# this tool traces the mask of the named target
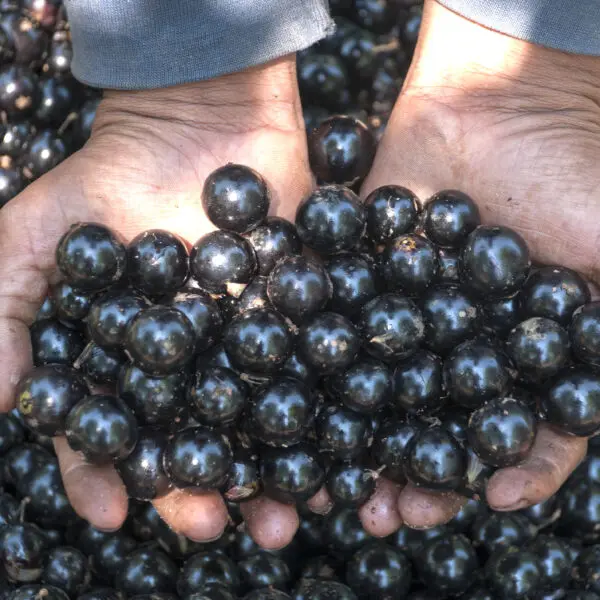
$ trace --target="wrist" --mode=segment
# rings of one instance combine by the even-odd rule
[[[255,129],[269,127],[285,131],[296,130],[302,126],[301,108],[297,86],[295,66],[295,55],[288,55],[274,61],[236,73],[212,79],[165,88],[135,91],[127,90],[107,90],[98,112],[93,132],[94,137],[113,131],[117,132],[132,119],[138,127],[146,125],[152,129],[162,123],[168,124],[171,133],[176,135],[178,131],[188,132],[190,128],[206,131],[221,131],[225,133],[244,133]]]

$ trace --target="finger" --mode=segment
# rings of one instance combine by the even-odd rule
[[[528,458],[520,465],[499,470],[491,477],[487,487],[486,495],[488,503],[492,509],[499,511],[512,511],[542,502],[555,493],[586,455],[587,447],[587,439],[562,434],[543,423],[539,428],[534,445]]]
[[[226,506],[220,494],[216,491],[204,492],[175,489],[163,497],[153,501],[153,505],[166,523],[177,533],[185,536],[196,542],[209,542],[217,539],[223,534],[229,518]]]
[[[324,515],[328,514],[333,507],[333,503],[325,487],[322,487],[315,495],[306,502],[306,504],[311,511],[317,514]]]
[[[289,544],[297,531],[299,524],[299,519],[295,506],[282,504],[264,496],[262,496],[239,505],[250,534],[256,543],[265,549],[274,550],[281,549]]]
[[[97,529],[111,531],[115,530],[121,527],[127,515],[128,505],[128,499],[125,488],[113,466],[97,466],[87,463],[81,454],[73,451],[68,445],[64,437],[54,438],[54,447],[58,458],[65,490],[72,506],[79,516],[88,521]]]
[[[455,516],[466,501],[464,497],[454,492],[435,492],[424,490],[408,484],[401,493],[398,503],[398,510],[406,525],[415,529],[428,529],[448,522]]]
[[[402,519],[398,511],[398,500],[401,491],[401,487],[384,478],[379,478],[376,483],[376,490],[369,500],[359,510],[359,516],[365,530],[370,534],[376,537],[385,537],[399,529],[402,524]]]

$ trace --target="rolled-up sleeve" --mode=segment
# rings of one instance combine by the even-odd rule
[[[571,53],[594,55],[600,55],[600,0],[438,0],[441,4],[471,20],[510,36],[537,44]]]
[[[71,26],[74,53],[72,65],[73,74],[81,81],[92,86],[120,89],[138,89],[162,87],[206,79],[241,70],[305,48],[324,37],[333,27],[328,11],[328,0],[64,0]]]

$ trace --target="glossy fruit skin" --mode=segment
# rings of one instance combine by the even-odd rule
[[[235,563],[229,558],[222,554],[207,552],[198,552],[186,560],[180,572],[177,582],[177,591],[180,596],[184,597],[185,595],[200,591],[207,585],[216,584],[222,585],[234,591],[238,589],[240,585],[240,578]]]
[[[530,382],[537,382],[545,380],[559,373],[570,359],[570,343],[567,331],[554,321],[543,317],[534,317],[522,322],[513,329],[508,336],[506,344],[507,354],[519,372],[519,376],[524,380]]]
[[[205,427],[197,427],[186,429],[177,433],[170,439],[164,452],[164,467],[167,474],[173,484],[179,488],[195,487],[207,490],[217,488],[224,483],[226,477],[232,461],[232,449],[228,438],[224,435]]]
[[[35,125],[29,121],[15,121],[7,123],[3,128],[0,141],[0,153],[16,159],[28,148],[37,131]]]
[[[56,303],[52,295],[45,296],[45,298],[37,313],[36,312],[35,322],[56,317],[57,310],[56,307]]]
[[[396,418],[385,423],[376,431],[371,452],[373,458],[377,466],[385,468],[381,475],[394,482],[400,484],[406,483],[406,477],[404,471],[404,456],[408,445],[412,438],[421,431],[422,425],[415,421],[407,421]]]
[[[131,596],[142,594],[151,594],[163,592],[174,592],[178,569],[174,562],[163,551],[150,547],[136,549],[127,556],[116,579],[116,588]]]
[[[197,370],[193,376],[187,388],[187,401],[192,415],[199,423],[210,426],[221,426],[228,425],[236,421],[244,409],[249,397],[248,385],[232,370],[222,367],[209,366],[203,369]]]
[[[414,302],[408,298],[398,294],[387,293],[374,298],[363,307],[358,324],[360,330],[364,348],[377,359],[385,361],[401,360],[407,358],[416,351],[424,336],[424,324],[421,312]]]
[[[320,451],[330,453],[335,459],[348,460],[358,457],[364,449],[368,447],[372,432],[371,423],[367,415],[357,413],[343,406],[329,405],[323,408],[316,418],[316,432]]]
[[[128,244],[127,251],[128,276],[131,284],[143,294],[154,296],[176,291],[184,286],[189,274],[189,258],[187,249],[183,241],[173,233],[160,229],[146,230],[137,236]]]
[[[509,370],[510,364],[507,357],[492,343],[483,337],[479,337],[462,343],[453,350],[444,363],[444,376],[446,388],[455,403],[470,408],[476,408],[492,398],[504,396],[513,381]]]
[[[84,379],[75,370],[59,365],[36,367],[18,382],[16,389],[15,404],[28,427],[43,435],[54,436],[63,434],[65,429],[65,422],[68,414],[73,407],[89,393],[89,389]]]
[[[474,301],[457,286],[453,285],[435,286],[427,291],[423,298],[421,306],[425,325],[425,342],[428,347],[435,352],[444,355],[460,343],[471,337],[476,333],[480,326],[481,309]]]
[[[314,398],[308,387],[301,382],[292,378],[284,377],[278,377],[268,384],[259,389],[253,396],[250,406],[249,414],[252,421],[252,429],[255,436],[262,442],[271,446],[288,446],[300,442],[304,437],[313,422],[314,408]]]
[[[432,242],[441,247],[452,248],[458,248],[464,245],[468,236],[481,222],[479,210],[476,204],[469,196],[457,190],[444,190],[433,195],[425,204],[423,224],[426,235]]]
[[[396,549],[384,543],[375,542],[358,550],[346,565],[346,580],[348,584],[358,596],[368,598],[375,597],[381,600],[388,600],[405,597],[410,587],[412,577],[410,564],[405,555]]]
[[[289,588],[290,581],[292,578],[290,570],[285,560],[281,557],[273,555],[269,553],[258,553],[239,562],[237,566],[243,583],[247,588],[254,589],[268,588],[273,590],[277,589],[285,591]]]
[[[363,180],[370,170],[375,154],[376,145],[373,135],[367,126],[357,119],[350,116],[340,115],[335,115],[326,119],[310,132],[308,139],[309,160],[312,171],[321,183],[330,184],[341,184],[350,187]]]
[[[564,371],[555,378],[548,390],[540,399],[540,407],[544,418],[562,431],[579,436],[587,436],[591,435],[600,429],[600,377],[585,367],[572,367]]]
[[[139,500],[152,500],[165,495],[171,487],[170,481],[164,471],[163,464],[163,457],[167,444],[167,435],[162,432],[149,429],[140,429],[137,444],[128,457],[116,464],[117,470],[126,488],[129,497]]]
[[[119,350],[125,341],[127,327],[129,323],[141,310],[150,306],[150,302],[143,296],[134,290],[118,289],[108,291],[96,298],[90,308],[87,320],[88,332],[92,339],[100,346],[108,350]]]
[[[285,219],[278,217],[267,217],[264,221],[250,232],[247,237],[255,252],[258,266],[258,275],[267,276],[279,260],[285,257],[300,255],[302,251],[302,243],[297,233],[294,225]]]
[[[8,117],[21,118],[26,117],[34,111],[38,101],[39,95],[39,82],[38,78],[33,71],[23,66],[15,65],[6,65],[0,71],[0,108],[7,113]]]
[[[71,80],[60,80],[51,76],[45,76],[39,79],[39,97],[37,107],[35,111],[35,118],[41,125],[58,127],[69,112],[74,103],[75,95],[77,91]]]
[[[51,319],[44,320],[33,323],[30,329],[33,362],[35,366],[52,365],[58,365],[71,366],[85,348],[85,342],[80,332],[75,329],[71,329],[57,320]]]
[[[441,594],[457,594],[467,589],[472,583],[476,572],[479,567],[478,559],[469,539],[465,535],[456,534],[438,538],[427,544],[416,563],[421,580],[427,584],[428,588]]]
[[[352,18],[359,26],[372,32],[381,34],[389,32],[393,25],[398,19],[398,4],[393,0],[354,0],[352,3],[353,7]]]
[[[318,452],[311,446],[304,443],[285,448],[271,448],[261,453],[260,472],[266,495],[284,503],[292,503],[309,499],[320,489],[325,479],[325,472]]]
[[[530,275],[523,287],[521,295],[521,306],[522,314],[526,317],[532,317],[536,316],[549,318],[564,326],[568,325],[575,310],[581,306],[590,302],[591,294],[588,286],[584,279],[576,272],[565,267],[553,266],[547,266],[537,270]]]
[[[162,377],[152,377],[133,365],[123,365],[117,383],[117,393],[133,412],[139,425],[157,427],[165,429],[174,429],[184,424],[187,419],[186,388],[188,379],[187,373],[183,371]]]
[[[296,323],[299,324],[323,308],[332,296],[332,284],[324,267],[311,259],[303,256],[292,256],[283,258],[276,264],[268,277],[267,284],[267,293],[273,307]]]
[[[518,293],[512,296],[498,300],[488,302],[483,305],[483,330],[493,335],[497,335],[504,338],[513,329],[518,325],[521,320],[521,305],[520,294]]]
[[[9,201],[22,191],[25,186],[21,172],[15,168],[0,168],[0,207],[4,206]]]
[[[549,535],[538,535],[529,547],[528,550],[537,555],[542,577],[541,586],[548,590],[554,590],[562,588],[568,585],[571,577],[571,566],[573,561],[570,554],[568,545],[560,538]]]
[[[600,365],[600,302],[595,301],[582,306],[574,311],[569,330],[571,343],[573,351],[579,360],[592,365]]]
[[[267,277],[257,275],[250,281],[235,303],[234,314],[239,314],[257,308],[273,308],[267,293]]]
[[[471,531],[472,544],[477,548],[482,556],[487,557],[501,550],[511,546],[523,547],[535,537],[535,527],[525,518],[521,514],[514,512],[491,512],[489,514],[483,513],[476,519]]]
[[[421,431],[410,440],[405,451],[405,474],[408,480],[416,486],[434,490],[453,490],[459,487],[465,475],[467,464],[466,453],[457,441],[441,427],[435,426]]]
[[[531,264],[529,250],[526,243],[520,235],[507,227],[499,226],[485,226],[481,225],[471,232],[462,250],[459,263],[461,282],[476,294],[488,298],[501,298],[510,296],[519,290],[527,279]]]
[[[305,245],[323,255],[329,255],[352,249],[360,240],[364,232],[366,223],[366,212],[359,198],[349,189],[340,185],[327,185],[319,188],[306,197],[299,205],[297,209],[295,223],[299,237]]]
[[[328,374],[348,367],[354,360],[359,350],[360,341],[358,332],[350,320],[339,314],[328,312],[321,312],[306,321],[300,329],[297,336],[297,352],[310,368],[321,374]]]
[[[259,495],[262,491],[262,484],[256,457],[245,451],[237,450],[234,454],[233,460],[227,475],[227,479],[221,489],[224,497],[228,502],[239,503],[249,500]]]
[[[496,398],[486,402],[483,406],[472,413],[469,421],[468,432],[469,443],[476,453],[485,463],[498,467],[507,467],[517,464],[527,457],[532,447],[536,437],[537,427],[535,416],[529,408],[521,402],[512,398]]]
[[[67,547],[59,547],[51,550],[48,555],[46,564],[41,576],[41,583],[48,584],[54,586],[64,591],[71,597],[76,596],[85,586],[88,576],[88,562],[86,557],[80,551],[75,548]]]
[[[297,352],[293,352],[287,359],[280,372],[281,375],[297,379],[310,387],[314,387],[318,378],[318,374],[311,370],[305,360],[300,357]]]
[[[139,311],[128,324],[125,339],[125,349],[128,356],[135,365],[150,375],[155,376],[168,375],[178,371],[185,367],[192,357],[196,339],[194,328],[186,316],[175,308],[163,306],[154,306]]]
[[[290,600],[291,597],[286,593],[276,589],[272,589],[267,587],[254,590],[245,595],[242,600]]]
[[[25,430],[23,426],[14,416],[8,413],[2,413],[0,416],[0,456],[4,455],[12,448],[19,445],[24,441],[25,435]]]
[[[22,157],[21,161],[23,174],[30,180],[34,180],[54,168],[68,156],[69,150],[66,142],[54,129],[46,129],[40,131],[33,139],[29,147]]]
[[[419,413],[431,408],[438,408],[443,402],[446,394],[444,389],[443,370],[443,364],[441,359],[433,353],[424,350],[420,350],[405,361],[397,363],[393,376],[393,401],[398,408],[409,413]]]
[[[54,297],[59,318],[66,321],[76,321],[85,319],[88,313],[94,298],[92,294],[87,293],[74,289],[71,285],[66,282],[61,282],[53,288],[52,293]]]
[[[541,570],[536,556],[530,552],[513,547],[509,547],[492,556],[485,567],[485,575],[489,586],[500,600],[513,600],[526,597],[539,587],[542,577]]]
[[[12,524],[0,530],[0,562],[11,579],[21,583],[36,581],[42,573],[44,561],[45,538],[41,529],[32,523]]]
[[[413,192],[403,187],[392,185],[388,185],[377,188],[368,195],[365,201],[367,213],[367,236],[377,244],[384,244],[403,234],[410,233],[416,227],[421,210],[420,202]]]
[[[330,310],[351,318],[358,313],[363,306],[377,295],[380,290],[380,285],[374,263],[368,256],[352,253],[342,253],[331,258],[327,263],[326,268],[332,287],[331,299],[329,305]]]
[[[214,231],[200,238],[194,245],[190,254],[190,267],[193,276],[202,289],[210,293],[224,294],[234,284],[247,284],[255,274],[257,269],[256,257],[250,243],[244,238],[232,232],[224,231]]]
[[[65,432],[69,445],[73,450],[82,452],[88,461],[97,464],[105,464],[115,460],[121,460],[125,458],[134,450],[138,437],[137,424],[134,415],[122,400],[114,396],[106,395],[90,395],[77,403],[69,413],[66,420]]]
[[[594,528],[600,519],[600,485],[582,479],[574,481],[569,485],[562,488],[561,495],[562,514],[557,527],[557,532],[564,536],[576,537],[585,543],[596,543],[600,541],[598,533]]]
[[[226,326],[223,336],[223,342],[226,353],[234,366],[245,372],[264,374],[273,373],[279,371],[293,350],[293,339],[289,328],[283,317],[273,309],[254,309],[237,316]]]
[[[86,348],[85,354],[80,357],[77,362],[81,370],[88,379],[97,384],[111,384],[115,383],[124,364],[124,358],[117,354],[110,353],[93,342],[90,342]]]
[[[52,462],[52,456],[48,450],[36,444],[24,444],[16,445],[3,456],[4,478],[5,483],[16,487],[17,482],[25,478],[28,474],[37,468]]]
[[[381,274],[389,291],[401,290],[408,295],[420,295],[434,282],[438,274],[439,264],[438,254],[433,244],[425,238],[416,234],[405,234],[395,238],[386,245],[379,256],[379,266]]]
[[[13,600],[35,600],[43,596],[47,600],[69,600],[67,594],[62,590],[53,586],[36,584],[29,584],[18,587],[10,597]]]
[[[325,532],[325,538],[330,551],[337,555],[344,557],[351,557],[360,548],[371,540],[371,536],[364,530],[356,509],[352,508],[333,507],[335,508],[327,515],[324,526]]]
[[[298,58],[298,83],[303,97],[311,98],[315,104],[332,107],[337,107],[343,99],[344,91],[347,87],[348,75],[345,66],[339,57],[332,54],[324,54],[310,53]]]
[[[59,269],[67,281],[76,288],[91,291],[104,289],[118,282],[125,273],[127,260],[125,247],[107,227],[93,223],[79,223],[71,226],[58,243],[56,254],[56,260]]]
[[[255,171],[247,166],[230,163],[215,170],[206,178],[202,193],[202,204],[206,214],[213,224],[220,229],[242,234],[250,231],[260,224],[266,217],[269,209],[270,200],[265,180]]]
[[[109,582],[113,582],[128,554],[137,549],[138,543],[134,538],[120,531],[114,533],[93,550],[91,555],[92,561],[92,568],[95,574],[104,581]]]
[[[584,549],[580,554],[573,566],[572,575],[576,587],[600,594],[600,545],[596,545]]]
[[[338,462],[328,470],[326,481],[326,487],[331,499],[336,505],[360,507],[367,502],[375,490],[375,478],[373,472],[364,466],[358,463],[352,463]]]
[[[357,412],[367,414],[373,414],[388,404],[392,396],[393,381],[390,369],[385,363],[368,357],[360,358],[345,370],[335,373],[327,383],[329,393],[348,408]]]

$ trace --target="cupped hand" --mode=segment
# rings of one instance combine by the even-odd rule
[[[108,91],[100,106],[91,139],[83,149],[37,181],[0,211],[0,356],[0,411],[13,408],[15,383],[32,367],[28,328],[50,287],[58,278],[55,261],[55,246],[62,235],[73,222],[92,221],[105,224],[129,239],[145,229],[161,228],[173,231],[192,243],[212,228],[202,209],[200,194],[207,174],[230,161],[249,165],[265,177],[272,192],[271,212],[293,220],[296,205],[312,184],[307,160],[305,135],[296,85],[293,57],[286,57],[265,66],[220,79],[159,90],[138,92]],[[69,448],[64,438],[56,438],[55,445],[67,493],[76,512],[101,530],[117,529],[126,517],[128,500],[124,486],[113,468],[91,466]],[[226,506],[218,493],[198,493],[176,490],[153,503],[163,518],[178,532],[200,542],[216,538],[223,532],[228,520]],[[299,520],[294,508],[262,498],[247,504],[243,510],[251,532],[259,544],[272,548],[286,545],[294,534]]]
[[[600,283],[598,248],[600,237],[600,58],[571,55],[525,43],[481,27],[448,10],[433,0],[426,0],[421,33],[413,63],[380,145],[371,171],[363,186],[363,196],[383,184],[397,184],[410,188],[423,200],[443,189],[459,189],[471,195],[479,205],[484,222],[507,225],[519,231],[528,242],[535,260],[547,264],[559,264],[578,270],[593,283]],[[542,424],[531,454],[523,464],[497,471],[487,484],[487,501],[494,510],[516,510],[541,502],[556,492],[586,454],[588,440],[562,434]],[[395,502],[386,523],[403,521],[412,527],[427,527],[449,520],[463,501],[455,494],[440,496],[409,486],[394,488]],[[371,515],[366,506],[362,513],[363,523],[368,528]]]

